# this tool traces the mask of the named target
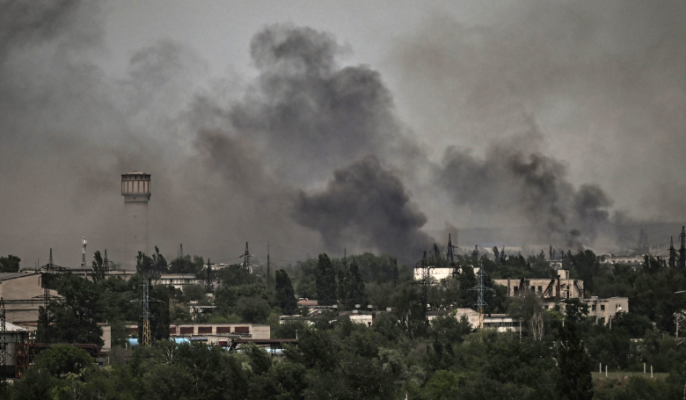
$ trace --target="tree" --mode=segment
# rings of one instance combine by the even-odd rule
[[[271,312],[271,308],[266,300],[254,297],[243,297],[238,299],[236,307],[238,315],[241,317],[244,322],[259,323],[265,323]]]
[[[545,323],[544,316],[546,315],[543,310],[541,298],[532,291],[523,291],[523,295],[518,296],[512,300],[508,309],[508,314],[517,319],[521,319],[529,331],[534,340],[541,341],[546,330],[544,329]]]
[[[92,263],[93,275],[92,274],[94,282],[100,282],[105,279],[105,275],[107,268],[107,266],[104,261],[99,251],[94,252],[94,259]]]
[[[169,273],[193,274],[197,274],[203,270],[204,262],[203,257],[186,255],[185,256],[172,260],[169,266]]]
[[[584,345],[577,334],[577,324],[583,316],[583,309],[579,307],[578,302],[567,302],[566,309],[565,324],[561,331],[558,351],[560,375],[559,375],[557,387],[563,399],[574,400],[588,400],[593,398],[593,386],[591,374],[591,362],[590,358],[586,352]]]
[[[349,273],[346,281],[347,285],[346,292],[347,292],[348,308],[353,308],[356,304],[365,305],[367,301],[366,297],[365,284],[360,273],[357,263],[353,261],[350,267]]]
[[[18,272],[20,268],[20,263],[21,259],[18,257],[13,255],[9,255],[5,257],[0,257],[0,272]]]
[[[336,301],[336,287],[335,270],[329,257],[325,254],[319,254],[316,272],[316,285],[319,305],[333,305]]]
[[[34,363],[36,368],[48,370],[52,376],[61,376],[70,373],[78,373],[83,369],[94,364],[94,360],[85,350],[69,345],[54,344],[36,356]]]
[[[99,297],[101,291],[93,282],[67,273],[59,278],[57,282],[57,290],[63,299],[51,301],[49,309],[51,315],[50,342],[77,343],[93,343],[101,346],[104,344],[102,338],[102,329],[97,324],[101,313]]]
[[[277,301],[283,313],[289,315],[296,314],[298,310],[297,301],[290,277],[284,269],[281,269],[275,272],[275,284]]]

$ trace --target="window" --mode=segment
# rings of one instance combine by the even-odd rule
[[[538,286],[538,293],[541,294],[542,292],[542,286]]]
[[[250,332],[250,328],[248,327],[244,327],[238,326],[236,327],[235,328],[235,333],[240,334],[249,334]]]
[[[514,288],[514,294],[517,294],[518,292],[518,287],[516,286],[512,287]]]
[[[596,311],[596,307],[597,307],[594,303],[591,307],[591,311],[594,312]]]
[[[180,333],[183,334],[191,334],[191,336],[194,332],[194,327],[180,327]]]
[[[176,327],[170,327],[170,334],[176,334]]]
[[[230,326],[228,327],[217,327],[217,330],[216,330],[218,334],[223,333],[231,333],[231,328]]]
[[[212,334],[212,327],[210,326],[201,326],[203,327],[198,327],[198,334]]]
[[[531,286],[531,292],[535,292],[536,289],[535,286]]]
[[[605,305],[601,305],[601,311],[605,311]]]

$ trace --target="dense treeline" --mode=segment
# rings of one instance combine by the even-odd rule
[[[541,398],[560,399],[678,398],[684,385],[686,350],[674,337],[674,315],[686,299],[673,292],[686,289],[684,271],[667,267],[663,260],[647,257],[642,268],[602,264],[593,252],[565,253],[561,261],[576,279],[585,279],[587,295],[629,297],[631,312],[619,314],[607,327],[588,317],[583,304],[574,300],[545,312],[539,297],[528,295],[508,299],[504,288],[492,285],[493,278],[554,277],[544,254],[526,257],[499,250],[494,257],[475,251],[458,257],[462,270],[458,277],[433,284],[427,291],[413,283],[412,270],[399,264],[391,257],[368,254],[337,259],[324,255],[277,271],[269,280],[263,272],[251,273],[238,264],[213,272],[217,285],[210,297],[203,286],[189,287],[183,292],[153,286],[151,295],[159,300],[154,306],[153,330],[158,341],[151,349],[136,348],[127,364],[121,349],[112,351],[111,364],[102,370],[80,362],[77,371],[48,367],[38,361],[27,377],[13,387],[13,398],[106,398],[111,399],[156,398],[246,398],[315,399],[319,398],[422,399]],[[49,342],[99,342],[98,320],[113,323],[116,342],[124,338],[122,323],[137,320],[141,309],[130,302],[140,297],[143,276],[137,275],[127,282],[116,278],[88,281],[66,274],[51,282],[65,300],[51,303]],[[178,345],[165,341],[168,323],[192,321],[270,323],[273,337],[299,339],[299,346],[286,348],[282,357],[273,357],[257,347],[234,353],[201,345]],[[449,312],[456,307],[472,307],[477,293],[468,289],[477,284],[473,266],[484,268],[486,285],[495,289],[487,294],[487,313],[505,312],[522,321],[523,335],[472,330],[465,320],[459,321]],[[308,327],[301,323],[278,325],[278,315],[308,311],[296,308],[296,297],[317,298],[345,310],[369,304],[381,311],[369,329],[331,311]],[[668,377],[654,380],[633,377],[614,384],[592,385],[591,373],[601,363],[613,371],[642,371],[645,363]],[[168,264],[203,278],[202,258],[188,258]],[[191,300],[218,306],[213,315],[190,315],[187,305]],[[150,264],[142,254],[139,263],[154,271],[163,258],[157,250]],[[432,311],[445,313],[427,324],[425,300]],[[446,263],[437,251],[427,257],[432,264],[441,266]]]

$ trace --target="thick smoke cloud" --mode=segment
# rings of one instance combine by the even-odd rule
[[[325,190],[308,193],[301,192],[295,205],[295,219],[304,225],[321,231],[327,245],[333,248],[351,244],[358,248],[370,246],[383,253],[396,255],[405,260],[419,259],[423,250],[427,250],[433,242],[427,234],[420,230],[426,222],[426,217],[411,200],[409,195],[401,180],[391,172],[385,169],[375,156],[368,156],[348,167],[335,171],[333,180],[329,181]]]
[[[469,26],[444,16],[429,21],[421,31],[397,42],[389,76],[366,66],[344,66],[340,59],[350,50],[329,33],[288,25],[274,25],[257,32],[249,46],[257,79],[245,81],[228,77],[208,82],[206,62],[190,47],[164,39],[134,48],[123,76],[112,77],[93,60],[107,51],[102,42],[104,18],[99,2],[64,0],[29,2],[0,0],[0,252],[19,254],[27,267],[54,247],[59,264],[78,265],[81,235],[89,238],[90,250],[108,248],[112,259],[127,259],[118,174],[135,169],[153,173],[150,244],[173,256],[177,245],[217,261],[237,261],[246,240],[255,254],[262,255],[267,244],[286,261],[299,260],[308,253],[374,250],[393,253],[411,262],[431,243],[426,226],[472,226],[533,225],[540,234],[535,240],[577,246],[593,244],[612,231],[607,225],[631,219],[614,211],[612,199],[622,208],[644,202],[655,216],[674,215],[679,209],[685,186],[678,181],[683,165],[686,95],[683,74],[683,5],[643,6],[635,2],[555,4],[532,0],[490,21],[487,26]],[[396,80],[392,94],[400,93],[398,112],[386,80]]]
[[[684,77],[686,26],[683,22],[686,4],[678,1],[662,2],[658,5],[641,1],[559,2],[524,0],[504,4],[481,17],[477,24],[444,13],[433,15],[416,31],[395,44],[388,64],[394,80],[391,85],[402,114],[433,148],[435,158],[439,160],[447,146],[472,149],[474,154],[483,156],[493,144],[517,137],[535,121],[543,137],[523,154],[538,152],[565,165],[568,180],[576,185],[589,181],[600,185],[619,209],[627,209],[637,219],[684,220],[683,202],[676,200],[686,195],[681,172],[686,168],[684,129],[686,125],[686,87]],[[479,226],[489,217],[462,210],[457,225]],[[519,216],[508,213],[497,226],[516,222]],[[529,146],[524,139],[517,148]],[[662,243],[669,238],[663,234]]]
[[[536,230],[540,242],[576,248],[593,242],[600,231],[607,230],[610,222],[608,209],[613,203],[597,185],[583,185],[576,189],[569,181],[566,167],[556,160],[537,152],[528,152],[511,145],[492,145],[483,158],[478,158],[469,152],[451,148],[446,151],[440,176],[440,186],[446,188],[456,204],[465,206],[477,213],[495,215],[504,220],[512,221],[515,216],[519,217],[518,223]]]

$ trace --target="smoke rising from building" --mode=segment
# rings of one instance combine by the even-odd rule
[[[657,35],[652,24],[644,24],[648,35],[632,47],[598,27],[614,7],[636,7],[614,4],[588,22],[598,30],[586,29],[585,20],[565,11],[576,6],[586,16],[588,5],[544,6],[532,0],[513,19],[523,26],[540,26],[517,36],[513,24],[497,20],[487,28],[469,28],[446,17],[397,42],[391,55],[400,84],[368,66],[344,66],[340,57],[351,51],[330,33],[289,25],[271,25],[256,33],[249,46],[257,78],[239,82],[231,78],[207,81],[207,64],[191,47],[163,39],[132,52],[125,76],[113,77],[89,59],[104,50],[101,27],[104,17],[98,2],[61,1],[35,3],[0,1],[0,127],[0,253],[17,253],[29,264],[51,246],[60,264],[76,264],[80,237],[87,236],[93,249],[108,249],[113,259],[124,259],[118,175],[140,169],[155,176],[155,199],[150,205],[150,245],[169,253],[182,241],[186,250],[222,261],[238,260],[244,242],[271,244],[287,260],[301,259],[306,253],[374,250],[395,253],[411,263],[434,241],[425,231],[431,225],[479,226],[482,219],[492,226],[514,223],[542,228],[540,241],[575,247],[591,244],[601,235],[614,235],[611,225],[618,220],[612,200],[623,206],[629,190],[604,178],[607,169],[613,178],[624,161],[606,151],[614,146],[634,156],[641,147],[667,143],[665,158],[679,165],[684,146],[676,141],[682,129],[686,90],[671,78],[683,77],[684,53],[679,45],[685,29],[667,16],[680,10],[649,11],[662,22]],[[654,182],[658,194],[664,182],[674,183],[673,174],[662,178],[663,169],[651,165],[635,179]],[[655,143],[637,144],[647,128],[657,139]],[[622,44],[616,52],[606,50],[604,42]],[[659,201],[673,207],[672,190]],[[588,136],[609,132],[595,144]],[[401,93],[401,105],[396,110],[395,93]],[[628,130],[626,141],[616,132]]]

